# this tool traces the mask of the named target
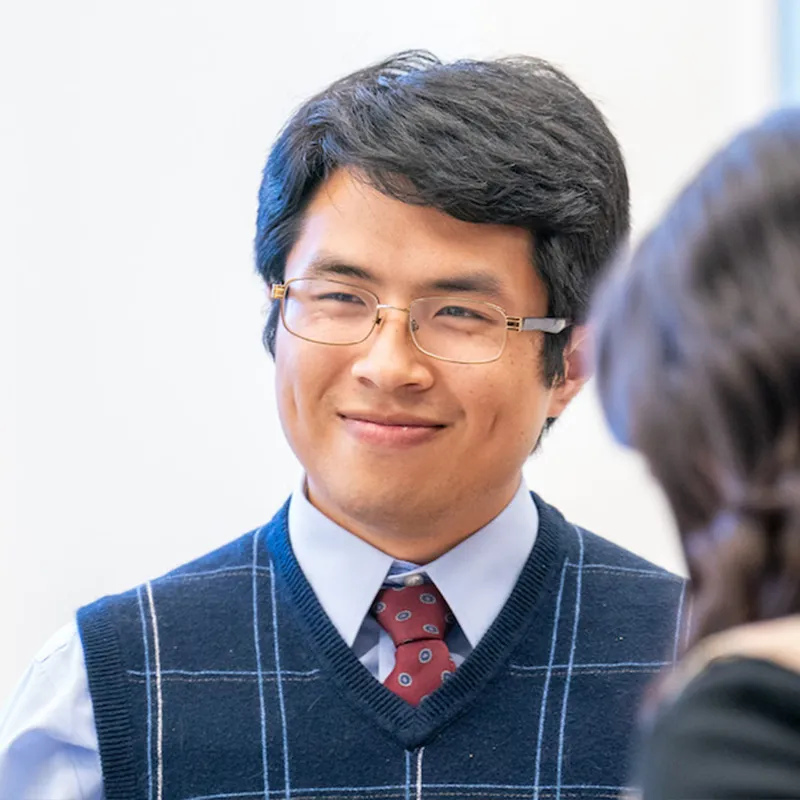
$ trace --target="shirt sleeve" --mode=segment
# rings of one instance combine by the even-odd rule
[[[17,800],[103,800],[102,776],[97,737],[82,647],[74,620],[53,637],[34,659],[6,706],[0,710],[0,798],[13,798]]]
[[[640,772],[644,800],[752,800],[800,798],[800,675],[770,662],[745,657],[713,663],[689,685],[673,705],[661,713],[643,749]]]

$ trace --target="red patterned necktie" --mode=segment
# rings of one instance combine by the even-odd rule
[[[384,684],[408,703],[417,705],[449,678],[456,668],[444,639],[447,630],[455,620],[445,600],[432,583],[415,586],[404,586],[384,588],[378,594],[372,608],[373,615],[391,637],[396,647],[396,664]]]

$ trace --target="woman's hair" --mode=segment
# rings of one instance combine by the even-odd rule
[[[629,231],[628,182],[620,148],[597,107],[568,77],[544,60],[526,57],[444,63],[426,51],[409,51],[346,76],[305,102],[287,123],[270,151],[260,188],[255,249],[257,270],[267,283],[283,280],[286,258],[298,236],[309,201],[332,173],[339,169],[350,169],[379,191],[401,201],[435,208],[463,221],[512,225],[529,229],[534,240],[535,266],[548,292],[548,315],[584,321],[590,298],[600,272]],[[548,384],[563,376],[563,350],[570,337],[569,328],[563,334],[545,337],[544,370]],[[263,339],[274,356],[278,304],[273,304]]]
[[[670,502],[685,549],[693,587],[692,641],[735,625],[800,612],[800,109],[781,111],[738,136],[706,165],[632,254],[623,254],[595,301],[597,381],[605,413],[616,438],[640,451]]]

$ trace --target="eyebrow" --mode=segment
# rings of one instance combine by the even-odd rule
[[[425,284],[425,288],[435,291],[462,293],[476,293],[497,296],[502,295],[502,288],[501,281],[493,273],[486,271],[476,271],[450,277],[435,279]]]
[[[503,288],[501,280],[492,272],[485,270],[475,270],[462,274],[434,279],[421,284],[420,288],[423,292],[472,293],[499,297],[503,296]],[[305,270],[306,277],[321,277],[332,276],[358,279],[380,285],[384,282],[369,269],[351,264],[329,256],[321,256],[312,260]]]
[[[381,282],[374,274],[365,268],[346,263],[336,259],[325,256],[314,259],[305,270],[306,277],[320,277],[333,276],[354,278],[369,281],[376,284]]]

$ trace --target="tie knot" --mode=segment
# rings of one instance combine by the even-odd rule
[[[371,611],[379,623],[389,634],[396,646],[413,641],[431,639],[443,639],[448,629],[455,620],[444,598],[432,583],[417,586],[404,586],[384,588],[378,594]]]

